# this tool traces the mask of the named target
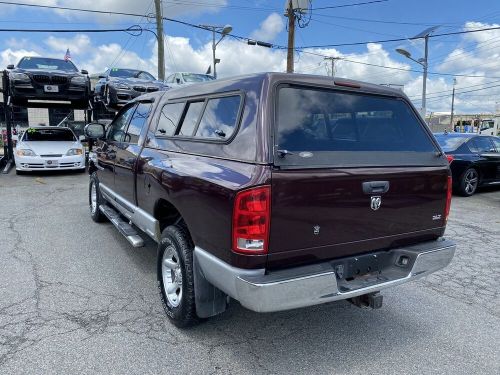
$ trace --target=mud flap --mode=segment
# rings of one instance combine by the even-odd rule
[[[201,318],[208,318],[223,313],[227,307],[227,295],[207,281],[200,266],[196,256],[196,251],[193,254],[193,266],[195,294],[196,314]]]

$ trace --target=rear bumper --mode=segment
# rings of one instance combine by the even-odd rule
[[[455,252],[455,244],[447,240],[442,239],[412,246],[390,250],[384,255],[388,261],[378,272],[364,275],[347,280],[338,277],[338,265],[347,262],[357,262],[356,258],[344,259],[340,261],[327,262],[266,273],[264,269],[254,270],[239,269],[231,266],[198,247],[194,248],[196,259],[206,280],[233,298],[239,301],[244,307],[257,312],[268,312],[285,310],[320,304],[338,300],[342,300],[377,291],[423,277],[447,266],[451,261]],[[399,264],[403,256],[407,259],[406,265]]]

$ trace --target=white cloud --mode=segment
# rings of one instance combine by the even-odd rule
[[[8,48],[0,52],[0,66],[3,68],[10,64],[15,64],[24,56],[36,56],[40,55],[35,51],[33,51],[22,49],[16,49]]]
[[[23,2],[40,5],[64,7],[98,10],[146,15],[151,13],[154,16],[155,7],[152,1],[125,0],[101,0],[97,2],[94,0],[27,0]],[[175,0],[163,1],[163,15],[169,18],[188,13],[192,15],[204,13],[213,13],[218,11],[228,3],[228,0],[179,1],[178,4],[174,4]],[[110,23],[123,22],[124,16],[116,16],[108,14],[101,14],[70,11],[68,10],[45,10],[49,12],[54,12],[69,19],[81,18],[88,19],[97,20],[102,23]],[[11,11],[14,7],[9,7]]]
[[[265,41],[269,42],[274,40],[278,34],[282,32],[285,27],[285,23],[282,16],[277,13],[272,13],[261,23],[259,29],[255,31],[251,34],[251,38],[258,40]]]
[[[80,34],[70,38],[49,36],[41,46],[32,45],[28,40],[9,39],[6,50],[0,51],[0,63],[4,66],[10,63],[16,63],[23,55],[43,55],[61,58],[69,46],[76,66],[92,73],[100,72],[112,65],[147,70],[156,75],[157,71],[157,59],[156,42],[153,37],[144,43],[141,55],[116,43],[95,44],[88,35]],[[500,100],[500,87],[469,93],[460,93],[464,91],[479,89],[500,84],[500,77],[496,80],[488,77],[500,76],[500,57],[497,49],[490,50],[485,43],[500,42],[500,34],[492,34],[487,37],[474,33],[463,36],[465,44],[451,52],[438,63],[430,67],[432,71],[447,72],[483,76],[478,78],[468,77],[457,77],[457,94],[455,102],[457,112],[477,113],[494,111],[496,101]],[[421,104],[422,75],[407,71],[416,67],[397,56],[392,54],[380,44],[367,44],[366,50],[356,53],[345,53],[336,49],[317,49],[307,51],[314,53],[341,58],[335,64],[336,76],[382,84],[404,85],[404,90],[419,108]],[[251,46],[228,37],[217,46],[217,56],[222,61],[217,67],[219,77],[267,71],[286,71],[286,50],[269,49],[257,46]],[[211,40],[195,48],[193,41],[188,38],[166,35],[166,72],[189,71],[204,73],[212,61]],[[428,104],[428,111],[449,111],[451,106],[452,77],[446,76],[430,75],[427,82]],[[312,74],[329,74],[330,64],[321,57],[303,52],[295,55],[296,72]],[[270,15],[252,35],[259,39],[265,39],[261,33],[274,37],[279,29]],[[492,25],[467,23],[464,28],[484,28]],[[402,70],[384,69],[373,65],[396,67]]]

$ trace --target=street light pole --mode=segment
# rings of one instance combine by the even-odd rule
[[[212,56],[213,70],[213,74],[214,78],[217,78],[216,65],[219,61],[216,57],[216,48],[219,43],[233,30],[231,25],[220,26],[210,25],[199,25],[199,27],[212,31]],[[216,43],[216,33],[220,33],[222,36]]]
[[[213,39],[212,43],[213,61],[213,75],[215,79],[217,78],[216,65],[216,42],[215,40],[216,36],[215,29],[216,28],[212,29]]]
[[[429,38],[430,34],[436,30],[440,25],[429,28],[425,30],[411,39],[412,40],[419,39],[423,38],[425,43],[424,52],[424,57],[417,60],[412,57],[410,52],[406,50],[401,48],[397,48],[396,52],[415,62],[419,64],[423,67],[423,76],[422,99],[422,115],[425,120],[426,110],[426,88],[428,72],[428,48]]]

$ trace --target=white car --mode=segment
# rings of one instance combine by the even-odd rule
[[[79,139],[75,135],[71,129],[67,128],[42,126],[44,127],[29,127],[23,134],[18,142],[15,151],[16,174],[29,171],[46,170],[85,170],[85,150]]]
[[[167,77],[164,82],[170,87],[174,87],[204,82],[216,80],[213,76],[208,74],[203,74],[183,72],[177,72],[179,73],[174,73]]]

